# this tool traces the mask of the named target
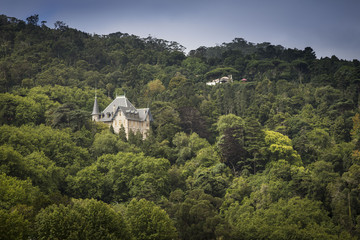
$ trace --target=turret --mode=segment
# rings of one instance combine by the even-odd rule
[[[96,95],[95,97],[94,104],[92,114],[92,121],[99,121],[100,117],[100,113],[98,104]]]

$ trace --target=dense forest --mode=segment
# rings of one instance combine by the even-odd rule
[[[144,38],[120,32],[107,35],[88,34],[69,27],[63,21],[57,21],[52,29],[35,14],[24,21],[0,14],[0,239],[211,239],[359,239],[360,232],[360,61],[340,60],[335,56],[318,59],[310,46],[303,50],[286,48],[266,42],[255,44],[239,38],[215,47],[201,47],[186,54],[184,47],[177,43],[151,37]],[[90,121],[96,88],[100,109],[104,109],[117,94],[124,94],[137,107],[150,107],[153,118],[150,135],[145,140],[134,132],[127,137],[115,134],[104,124]],[[232,74],[233,83],[207,86],[205,82]]]

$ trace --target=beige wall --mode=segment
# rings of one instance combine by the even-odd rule
[[[127,138],[130,131],[132,131],[135,133],[139,130],[142,134],[144,139],[146,138],[148,133],[150,129],[150,123],[149,118],[147,115],[146,121],[137,121],[127,120],[124,115],[120,110],[115,117],[113,122],[112,123],[113,128],[115,133],[119,133],[121,126],[124,126]]]

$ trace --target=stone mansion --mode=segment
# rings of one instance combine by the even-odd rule
[[[150,129],[150,123],[153,119],[149,108],[137,109],[133,106],[129,100],[124,96],[117,96],[101,113],[99,110],[99,105],[98,107],[97,97],[95,97],[92,115],[92,120],[105,123],[113,127],[115,133],[119,133],[121,127],[124,127],[127,139],[130,132],[137,133],[138,131],[143,135],[143,139],[145,139]]]

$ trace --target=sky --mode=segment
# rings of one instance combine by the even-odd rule
[[[117,32],[133,34],[145,38],[150,36],[171,41],[175,41],[184,46],[188,52],[202,46],[210,47],[220,45],[225,42],[230,42],[235,38],[242,38],[250,42],[256,43],[269,42],[274,45],[281,45],[287,48],[303,49],[307,47],[312,47],[318,58],[335,55],[340,59],[352,60],[360,58],[360,0],[216,0],[91,0],[0,0],[0,14],[24,20],[31,15],[39,14],[40,21],[47,21],[46,26],[53,28],[56,21],[63,21],[70,27],[89,33],[102,35]]]

